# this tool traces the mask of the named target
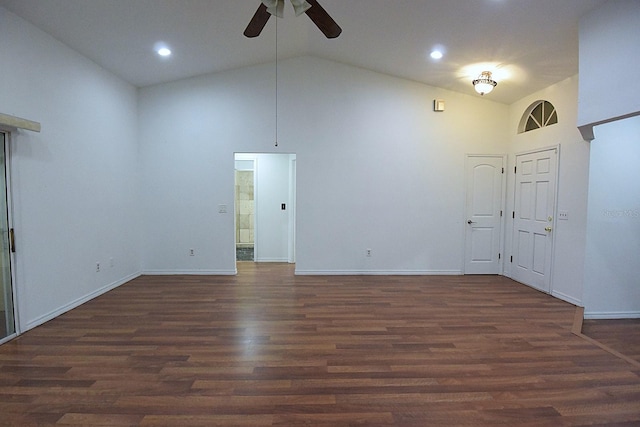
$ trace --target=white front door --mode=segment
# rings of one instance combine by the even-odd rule
[[[465,246],[465,274],[499,274],[502,258],[500,254],[503,194],[504,160],[502,156],[470,156],[466,157],[466,201]]]
[[[511,273],[513,279],[548,293],[551,289],[551,266],[553,243],[552,234],[554,223],[554,216],[557,171],[557,148],[516,156],[515,203],[513,234],[513,255]]]

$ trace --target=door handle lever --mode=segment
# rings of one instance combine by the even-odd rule
[[[467,224],[472,225],[470,224],[477,223],[471,220],[469,220],[468,219]]]

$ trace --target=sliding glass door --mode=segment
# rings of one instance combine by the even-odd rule
[[[11,245],[10,240],[12,236],[12,231],[9,224],[8,195],[6,164],[6,134],[0,132],[0,237],[0,337],[0,343],[12,335],[16,332],[14,314],[12,282],[11,265]]]

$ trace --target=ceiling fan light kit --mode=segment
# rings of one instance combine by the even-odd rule
[[[473,86],[477,93],[478,93],[482,96],[489,93],[497,86],[497,82],[492,79],[492,73],[489,71],[483,71],[478,78],[472,81]]]
[[[263,0],[262,2],[267,8],[268,13],[277,17],[282,18],[284,17],[284,0]]]
[[[305,12],[309,17],[327,38],[336,38],[341,34],[342,30],[333,19],[316,0],[290,0],[297,17]],[[258,37],[269,19],[273,15],[280,18],[284,17],[284,8],[285,0],[262,0],[260,5],[245,30],[244,35],[249,38]]]
[[[301,15],[304,13],[312,7],[307,1],[303,0],[291,0],[292,5],[293,5],[296,16],[296,17]],[[284,0],[282,0],[282,3],[284,3]]]

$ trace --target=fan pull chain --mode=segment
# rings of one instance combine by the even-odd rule
[[[275,20],[276,22],[275,26],[276,32],[275,30],[276,35],[275,52],[276,56],[275,61],[275,147],[278,147],[278,21],[277,16]]]

